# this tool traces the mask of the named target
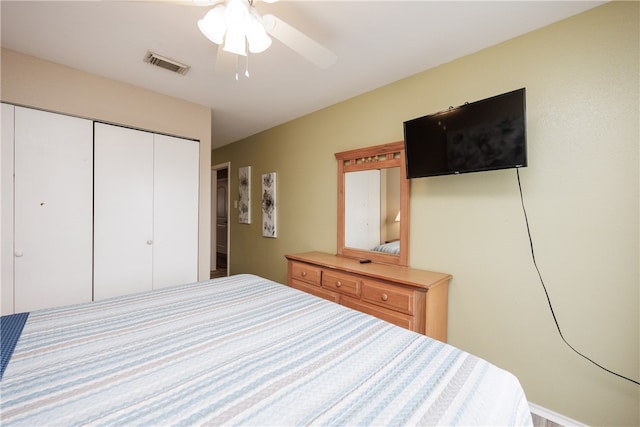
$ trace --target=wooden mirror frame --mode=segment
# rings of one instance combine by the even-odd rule
[[[409,204],[410,180],[406,178],[406,161],[403,141],[398,141],[381,145],[335,153],[338,164],[338,179],[337,254],[347,257],[370,260],[374,262],[408,266],[409,228]],[[345,247],[345,173],[366,170],[390,168],[399,166],[400,170],[400,255],[395,255],[353,248]]]

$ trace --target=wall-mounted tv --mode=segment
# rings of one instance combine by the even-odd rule
[[[404,134],[407,178],[414,178],[522,167],[527,166],[525,100],[525,88],[466,104],[444,111],[410,120],[404,122]]]

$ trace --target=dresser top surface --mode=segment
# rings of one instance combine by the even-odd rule
[[[390,265],[371,262],[369,263],[360,263],[358,259],[320,252],[304,252],[306,253],[288,254],[284,255],[287,259],[316,265],[326,268],[349,272],[383,280],[388,280],[410,286],[428,289],[429,288],[444,283],[448,283],[452,276],[449,274],[411,268],[403,266]]]

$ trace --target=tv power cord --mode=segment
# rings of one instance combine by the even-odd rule
[[[519,168],[516,169],[518,185],[523,212],[526,225],[527,233],[529,240],[533,263],[544,291],[548,304],[551,313],[558,332],[565,344],[577,354],[603,370],[609,373],[640,386],[640,382],[615,372],[601,365],[574,348],[565,338],[562,332],[555,314],[550,297],[545,284],[539,268],[536,261],[533,242],[530,229],[527,215],[525,207],[521,183],[519,172]]]

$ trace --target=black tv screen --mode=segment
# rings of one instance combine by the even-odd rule
[[[521,167],[527,166],[525,104],[525,88],[517,90],[478,101],[440,112],[404,122],[404,135],[407,178],[414,178]]]

